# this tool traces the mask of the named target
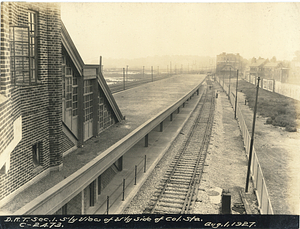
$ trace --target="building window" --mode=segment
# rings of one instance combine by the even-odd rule
[[[28,17],[29,37],[29,47],[30,53],[29,51],[30,63],[30,82],[37,82],[37,13],[32,11],[28,12]]]
[[[32,147],[33,162],[35,166],[37,166],[41,165],[42,153],[42,142],[39,142],[35,144]]]
[[[33,83],[37,83],[37,13],[29,10],[28,15],[28,26],[14,26],[10,27],[10,39],[11,61],[11,75],[12,83],[16,85],[29,85]]]
[[[91,80],[85,80],[84,83],[84,118],[85,116],[84,121],[86,121],[91,120],[93,117],[93,90],[92,92],[93,85]]]
[[[72,108],[72,71],[71,67],[66,67],[65,70],[65,93],[66,109],[71,108]]]
[[[66,60],[65,56],[62,56],[62,98],[65,99],[65,84],[66,86],[65,79],[65,72],[66,64]]]
[[[73,94],[73,116],[77,116],[78,114],[78,81],[77,77],[73,74],[73,82],[72,86]]]
[[[25,84],[25,85],[30,83],[29,70],[29,32],[28,27],[11,27],[10,30],[10,39],[11,61],[11,75],[12,83],[16,85],[21,85]]]

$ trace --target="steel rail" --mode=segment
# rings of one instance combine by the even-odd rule
[[[193,130],[189,132],[189,135],[187,140],[185,143],[183,148],[180,152],[179,156],[176,161],[168,178],[164,185],[162,190],[152,210],[151,209],[151,213],[152,215],[155,211],[155,209],[161,199],[162,197],[163,199],[163,194],[165,193],[167,186],[170,182],[170,181],[173,176],[182,157],[186,151],[187,148],[190,142],[192,136],[194,132],[193,131],[196,127],[195,123],[192,128]],[[203,101],[201,100],[205,100],[205,99],[207,95],[207,91],[206,89],[205,98],[203,97],[202,96],[199,102],[200,103]],[[201,112],[203,107],[203,103],[200,109],[200,114]],[[197,120],[201,117],[199,116],[198,115]],[[195,122],[196,124],[196,121]]]
[[[163,198],[172,198],[166,193],[168,186],[172,183],[171,180],[176,178],[175,174],[179,168],[180,163],[184,162],[186,166],[190,167],[194,167],[192,174],[187,175],[185,179],[189,179],[188,184],[189,185],[185,185],[187,190],[185,196],[180,212],[181,214],[185,214],[189,213],[191,207],[195,201],[194,195],[202,177],[202,173],[206,156],[206,153],[211,132],[214,109],[214,96],[211,90],[206,89],[205,97],[203,96],[199,102],[200,106],[199,113],[193,123],[193,125],[189,132],[187,139],[184,144],[182,148],[180,149],[179,154],[175,156],[175,162],[171,163],[172,167],[171,171],[166,179],[162,179],[165,181],[160,191],[158,196],[155,200],[150,212],[152,213],[161,213],[162,210],[159,210],[159,205],[170,209],[170,212],[162,211],[165,213],[175,213],[171,209],[178,208],[171,205],[163,204],[168,202],[172,203],[172,201],[162,201]],[[202,123],[206,123],[205,129],[203,133],[203,138],[201,142],[200,148],[194,160],[188,165],[185,161],[190,160],[192,155],[188,150],[188,146],[189,146],[196,130]],[[200,122],[202,115],[205,116],[206,122]],[[209,109],[207,112],[204,107],[210,105]],[[208,100],[208,94],[210,94],[211,100]]]

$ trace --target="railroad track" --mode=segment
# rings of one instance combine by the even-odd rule
[[[176,155],[173,160],[151,199],[148,207],[144,210],[144,214],[164,214],[168,213],[175,214],[190,214],[196,199],[198,187],[200,182],[203,170],[212,127],[214,108],[214,92],[211,81],[207,81],[208,84],[205,93],[200,100],[196,109],[198,114],[193,126],[189,132],[186,140]]]

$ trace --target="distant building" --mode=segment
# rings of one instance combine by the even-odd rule
[[[101,73],[101,65],[85,65],[60,19],[60,7],[55,3],[1,2],[1,62],[0,117],[0,202],[6,202],[21,190],[31,183],[47,175],[53,170],[58,170],[63,166],[62,159],[65,154],[83,145],[86,140],[97,135],[102,131],[122,119],[122,115]]]
[[[286,82],[289,75],[289,68],[287,68],[283,62],[277,61],[275,62],[270,62],[264,65],[264,73],[263,78],[266,79],[270,79],[282,82],[283,83],[285,83]]]
[[[264,76],[264,66],[267,62],[268,64],[268,60],[263,58],[255,59],[257,58],[252,58],[251,63],[249,65],[249,82],[256,84],[256,80],[258,76],[259,77],[262,79]]]
[[[228,54],[224,52],[218,55],[217,54],[216,73],[217,75],[224,76],[229,76],[231,71],[232,76],[235,74],[232,72],[236,72],[238,69],[239,71],[239,73],[243,73],[246,64],[246,60],[245,60],[238,54]]]
[[[296,84],[300,85],[300,51],[296,52],[296,54],[297,56],[291,61],[290,65],[290,69],[288,81],[289,83]]]

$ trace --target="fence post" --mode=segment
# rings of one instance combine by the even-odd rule
[[[146,171],[146,156],[145,154],[144,165],[144,174]]]
[[[123,179],[123,192],[122,201],[126,200],[125,199],[125,179]]]
[[[264,182],[262,181],[264,181],[262,176],[262,180],[261,178],[262,182],[261,187],[261,196],[260,201],[261,205],[261,209],[264,209],[262,208],[263,204],[263,200],[262,202],[263,196]]]
[[[136,185],[137,177],[137,165],[135,165],[135,180],[134,185]]]
[[[231,80],[231,69],[230,67],[230,72],[229,81],[228,94],[228,98],[230,101],[230,94]]]
[[[107,196],[107,216],[109,213],[109,196]]]

